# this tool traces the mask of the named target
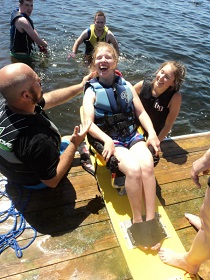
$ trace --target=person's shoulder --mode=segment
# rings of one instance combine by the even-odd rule
[[[125,84],[131,88],[133,88],[132,84],[127,80],[122,77],[119,78],[125,83]]]
[[[180,91],[177,91],[173,94],[172,99],[177,99],[175,100],[180,99],[182,98],[182,95]]]
[[[147,82],[144,80],[139,81],[136,85],[143,86],[144,82],[145,83]]]
[[[145,81],[146,80],[142,80],[138,82],[134,85],[134,88],[139,95],[140,93],[140,92]]]
[[[23,17],[18,17],[15,22],[15,24],[17,28],[20,27],[18,28],[23,28],[25,31],[25,28],[27,28],[32,25],[30,23],[29,21],[26,17],[22,16]]]
[[[173,99],[174,98],[180,98],[182,95],[180,91],[178,90],[179,91],[170,92],[169,90],[169,93],[171,93]]]
[[[181,104],[182,98],[182,96],[180,92],[178,91],[176,91],[172,96],[170,102],[170,106],[178,106],[176,105]]]
[[[86,28],[86,29],[82,31],[82,32],[78,38],[87,39],[89,35],[90,31],[90,28]]]
[[[108,29],[107,32],[107,36],[114,37],[115,37],[112,31]]]
[[[27,23],[30,21],[24,16],[22,15],[18,17],[17,20],[17,21],[25,23],[26,22]]]

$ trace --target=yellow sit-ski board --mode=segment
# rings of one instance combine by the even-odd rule
[[[111,186],[111,175],[109,170],[104,166],[100,166],[100,160],[97,160],[97,156],[91,155],[91,160],[96,169],[96,178],[104,200],[110,219],[122,250],[131,274],[134,280],[200,280],[199,276],[190,274],[180,269],[164,264],[160,259],[157,253],[150,250],[146,251],[143,251],[138,248],[131,248],[131,243],[129,238],[126,234],[126,230],[124,226],[124,222],[130,221],[132,217],[131,210],[127,195],[119,195],[116,189]],[[161,221],[167,233],[168,238],[164,239],[162,246],[181,253],[186,251],[181,242],[166,213],[158,198],[156,198],[156,212],[161,215]],[[82,107],[81,109],[81,119],[82,117]],[[87,139],[86,142],[88,146]]]
[[[117,237],[131,274],[134,280],[184,280],[191,280],[200,279],[198,275],[192,275],[180,269],[164,264],[160,259],[157,253],[150,250],[148,251],[143,251],[138,248],[131,248],[130,240],[126,234],[126,230],[123,224],[131,219],[132,215],[127,195],[120,196],[116,190],[111,185],[110,172],[105,166],[97,166],[96,178],[102,194],[109,216]],[[156,199],[156,210],[161,216],[161,221],[167,233],[168,237],[164,239],[162,246],[178,252],[186,252],[165,211],[157,197]],[[91,156],[92,163],[95,163],[95,157]]]

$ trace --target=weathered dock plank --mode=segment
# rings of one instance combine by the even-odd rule
[[[57,188],[31,191],[22,188],[22,204],[15,206],[19,211],[24,203],[26,203],[24,215],[28,223],[37,230],[37,236],[35,240],[27,249],[23,250],[23,258],[17,258],[14,251],[10,247],[1,254],[0,271],[0,279],[18,280],[33,279],[53,279],[64,280],[68,279],[87,280],[91,279],[98,280],[110,280],[115,279],[119,280],[132,279],[114,232],[94,177],[84,171],[80,165],[78,155],[74,160],[73,165],[68,175]],[[210,146],[210,133],[172,139],[161,144],[162,152],[160,161],[155,170],[157,182],[157,194],[181,240],[187,251],[188,250],[196,233],[196,231],[183,216],[185,212],[198,214],[204,197],[207,176],[200,177],[203,188],[199,189],[195,186],[190,178],[190,171],[193,161],[199,158]],[[199,274],[206,280],[210,280],[210,262],[208,261],[201,266]],[[16,205],[20,197],[19,188],[10,185],[7,191]],[[27,243],[33,236],[33,231],[27,230],[18,238],[20,247]],[[0,232],[5,230],[10,226],[11,220],[1,225]],[[4,197],[0,205],[8,202]]]

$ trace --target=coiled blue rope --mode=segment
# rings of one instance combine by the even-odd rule
[[[6,248],[11,247],[15,251],[17,258],[21,258],[23,254],[22,251],[23,250],[27,248],[32,244],[35,239],[37,235],[37,231],[31,226],[29,224],[28,226],[23,214],[25,207],[26,207],[31,195],[31,192],[30,192],[26,202],[20,206],[23,208],[19,211],[17,211],[10,197],[7,192],[8,183],[6,179],[0,179],[0,184],[2,184],[2,189],[4,183],[4,190],[0,190],[0,198],[5,198],[5,197],[9,200],[11,204],[9,208],[0,212],[0,223],[1,223],[5,222],[8,218],[13,219],[13,224],[12,228],[8,232],[4,234],[0,234],[0,255]],[[18,243],[17,238],[27,229],[33,230],[34,234],[34,235],[27,245],[20,247]],[[18,186],[20,193],[19,199],[17,205],[21,203],[22,194],[20,189]]]

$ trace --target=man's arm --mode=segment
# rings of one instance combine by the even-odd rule
[[[115,49],[116,50],[118,55],[120,55],[118,42],[117,41],[113,33],[109,30],[108,29],[107,38],[107,42],[112,44]]]
[[[88,33],[87,29],[82,32],[82,33],[75,42],[72,49],[72,53],[76,54],[80,45],[82,44],[84,40],[88,38]]]
[[[69,100],[83,91],[85,83],[92,78],[94,74],[92,73],[90,73],[90,74],[84,77],[81,83],[64,88],[58,89],[44,94],[45,104],[44,110],[49,109],[56,106],[64,103]]]
[[[91,123],[92,122],[87,122],[83,124],[83,126],[80,125],[80,127],[76,126],[73,133],[70,138],[70,143],[64,152],[60,155],[60,159],[58,165],[57,164],[56,175],[52,179],[46,180],[42,180],[43,183],[52,188],[56,187],[60,181],[68,171],[71,165],[74,158],[75,153],[79,145],[84,139],[90,127]]]
[[[17,29],[21,32],[23,32],[25,31],[32,39],[36,44],[40,46],[47,47],[47,42],[46,42],[39,37],[37,32],[32,27],[28,20],[24,17],[20,17],[15,21],[15,25]]]
[[[210,149],[208,149],[204,155],[200,158],[194,162],[193,163],[191,171],[191,177],[195,184],[199,187],[201,187],[201,184],[200,184],[198,175],[202,172],[205,174],[207,174],[210,170]]]

